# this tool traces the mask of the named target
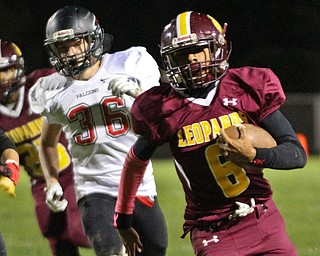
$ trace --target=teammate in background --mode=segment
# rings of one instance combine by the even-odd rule
[[[39,226],[43,236],[47,238],[53,255],[64,256],[68,255],[72,256],[79,255],[78,247],[89,247],[91,246],[84,233],[79,212],[76,204],[73,177],[71,158],[67,148],[67,141],[63,133],[59,139],[59,180],[64,191],[64,198],[70,203],[61,205],[55,204],[49,205],[52,210],[47,207],[45,188],[48,195],[56,192],[57,188],[50,184],[46,189],[46,184],[40,164],[39,155],[39,145],[42,123],[44,118],[37,114],[32,113],[28,101],[28,96],[29,88],[35,83],[38,78],[54,73],[54,69],[45,68],[36,70],[27,76],[25,74],[24,58],[18,46],[12,42],[0,40],[0,128],[5,131],[8,136],[15,144],[20,157],[21,164],[27,172],[30,177],[32,195],[35,203],[35,210]],[[11,196],[15,196],[14,186],[9,184],[5,192]],[[64,212],[59,211],[66,208]],[[0,186],[2,182],[0,179]]]
[[[14,144],[0,128],[0,154],[1,158],[0,171],[0,187],[5,193],[9,190],[14,191],[20,176],[19,156],[17,152]],[[0,232],[0,256],[7,256],[7,252],[4,240]]]
[[[216,20],[209,15],[189,11],[180,14],[165,27],[162,34],[160,50],[164,65],[170,84],[152,88],[138,97],[133,104],[131,111],[134,131],[141,135],[128,154],[124,166],[120,183],[118,200],[116,205],[115,224],[129,251],[136,247],[142,250],[143,244],[130,224],[134,207],[133,201],[137,188],[141,182],[148,162],[157,146],[169,143],[178,175],[183,185],[187,203],[185,211],[184,236],[189,232],[195,255],[297,255],[296,250],[286,234],[284,222],[272,199],[272,191],[269,183],[263,176],[262,168],[285,169],[302,168],[306,163],[306,155],[289,122],[278,110],[285,100],[285,96],[278,78],[270,69],[247,67],[229,69],[228,61],[230,53],[225,36],[227,24],[222,28]],[[269,132],[276,140],[277,146],[273,148],[254,148],[249,140],[244,127],[240,128],[242,138],[234,141],[223,132],[231,124],[250,123],[260,126]],[[247,159],[251,166],[244,169],[227,160],[225,156],[232,151]],[[220,132],[224,140],[218,140]]]
[[[104,33],[94,14],[82,7],[76,6],[66,6],[53,14],[47,23],[45,45],[48,50],[51,63],[56,69],[57,73],[39,80],[31,90],[29,94],[32,109],[46,117],[42,130],[40,146],[40,157],[48,186],[60,187],[56,176],[58,172],[57,157],[57,139],[62,129],[66,132],[74,165],[75,187],[78,204],[87,236],[91,242],[97,255],[123,255],[124,247],[119,235],[113,226],[113,219],[122,167],[127,153],[138,137],[131,129],[130,110],[135,97],[142,91],[159,84],[159,70],[156,62],[144,47],[133,47],[123,51],[111,54],[103,52],[103,41],[108,40],[111,47],[110,35]],[[142,184],[138,190],[138,195],[135,201],[136,209],[133,215],[133,226],[141,233],[141,238],[145,245],[144,255],[156,256],[165,254],[167,246],[167,236],[165,220],[157,199],[156,187],[151,162],[147,168]],[[59,204],[63,202],[58,200],[62,197],[61,188],[50,203]]]

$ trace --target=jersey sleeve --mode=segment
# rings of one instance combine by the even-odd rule
[[[260,117],[260,121],[262,120],[269,115],[279,109],[286,99],[282,86],[278,78],[271,69],[262,69],[265,71],[265,75],[263,75],[264,82],[263,91],[262,110],[263,110]]]
[[[175,107],[174,98],[169,96],[168,92],[171,89],[167,87],[162,85],[160,86],[151,88],[151,89],[143,93],[138,97],[134,101],[131,111],[133,128],[136,133],[145,137],[151,142],[159,146],[167,142],[174,134],[176,124],[174,119],[170,118],[170,114]]]
[[[157,64],[153,57],[147,52],[146,48],[142,47],[133,47],[128,49],[128,53],[127,58],[125,62],[125,69],[128,73],[128,75],[133,77],[137,79],[139,84],[143,91],[147,90],[154,86],[158,86],[160,79],[160,72]]]
[[[46,117],[49,123],[60,123],[56,116],[58,116],[56,106],[55,108],[56,102],[56,96],[64,87],[67,81],[67,79],[57,73],[44,77],[40,77],[34,85],[30,88],[28,97],[31,110],[35,113]]]
[[[26,85],[30,88],[28,98],[29,96],[29,101],[30,107],[32,111],[38,114],[40,114],[44,111],[45,107],[45,94],[44,81],[43,77],[48,76],[54,73],[56,71],[52,68],[44,68],[42,69],[38,69],[29,74],[27,78],[27,82]]]
[[[223,86],[219,86],[222,91],[222,95],[227,99],[236,98],[241,101],[245,112],[254,120],[258,123],[266,117],[280,108],[285,101],[285,95],[278,77],[273,72],[273,71],[267,68],[245,67],[237,69],[231,69],[225,79],[222,80]]]
[[[29,93],[29,101],[30,107],[33,112],[38,114],[42,114],[45,109],[45,100],[44,96],[45,90],[43,86],[43,79],[41,78],[30,88]]]

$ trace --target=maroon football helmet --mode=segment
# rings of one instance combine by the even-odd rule
[[[226,73],[229,66],[228,60],[230,53],[225,36],[227,24],[225,24],[223,29],[215,19],[208,15],[196,12],[189,11],[180,14],[167,25],[164,29],[161,38],[160,52],[168,78],[171,84],[176,90],[180,91],[204,88],[210,84],[220,79]],[[209,57],[205,61],[193,63],[187,62],[182,64],[178,60],[179,56],[188,56],[188,54],[197,53],[203,51],[207,48]]]
[[[15,67],[15,75],[13,79],[8,81],[1,78],[0,81],[0,102],[2,102],[14,92],[18,90],[22,86],[24,85],[26,80],[25,75],[25,70],[24,59],[22,55],[21,51],[17,45],[12,42],[0,40],[0,71],[4,71],[10,68]]]

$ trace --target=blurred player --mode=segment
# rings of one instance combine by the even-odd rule
[[[6,194],[9,190],[9,193],[14,193],[15,187],[20,177],[19,156],[17,152],[14,144],[0,128],[0,154],[1,158],[0,169],[0,187]],[[7,252],[5,244],[3,237],[0,232],[0,256],[7,256]]]
[[[159,84],[159,72],[157,64],[144,47],[133,47],[127,50],[111,54],[103,52],[103,44],[108,48],[105,40],[109,41],[109,49],[111,45],[110,35],[104,33],[94,14],[82,7],[76,6],[66,6],[53,14],[47,23],[45,45],[48,50],[51,62],[58,72],[50,76],[40,79],[30,92],[30,100],[32,109],[46,117],[42,130],[40,149],[41,162],[44,168],[48,186],[59,186],[57,175],[58,168],[56,151],[59,134],[64,129],[68,139],[74,165],[76,196],[87,236],[93,245],[96,255],[123,255],[124,247],[119,235],[113,226],[113,219],[122,167],[127,153],[138,137],[131,129],[130,110],[135,97],[143,90],[147,89],[151,86]],[[165,254],[167,246],[167,235],[164,217],[158,203],[155,183],[151,164],[149,164],[142,184],[138,190],[138,196],[136,202],[136,210],[133,216],[133,224],[140,233],[145,245],[144,255],[156,256]],[[51,202],[58,205],[64,201],[53,200],[62,197],[60,189]]]
[[[160,49],[169,83],[159,87],[152,88],[138,97],[131,108],[134,132],[141,135],[127,156],[122,175],[116,208],[115,223],[128,249],[136,247],[144,248],[130,224],[131,215],[134,208],[133,199],[152,154],[159,144],[169,143],[178,175],[183,185],[187,203],[185,213],[184,236],[189,232],[195,255],[298,255],[286,233],[284,222],[272,199],[272,191],[269,183],[263,176],[262,168],[285,169],[302,168],[306,162],[306,155],[290,124],[279,110],[285,100],[285,96],[278,78],[270,69],[246,67],[234,69],[229,69],[228,59],[230,54],[225,36],[227,24],[222,28],[216,20],[208,15],[195,12],[185,12],[180,14],[167,25],[162,33]],[[231,124],[250,123],[263,127],[274,137],[278,145],[273,148],[254,148],[248,139],[245,129],[240,127],[241,139],[232,141],[223,131]],[[227,160],[226,156],[232,151],[248,160],[249,167],[244,169]],[[224,140],[218,140],[220,132]]]
[[[46,188],[46,184],[40,164],[38,149],[39,145],[42,123],[44,118],[37,114],[32,113],[29,106],[28,99],[29,88],[34,84],[39,77],[45,76],[54,73],[55,69],[39,69],[26,76],[25,72],[24,59],[18,46],[11,42],[0,40],[0,128],[4,130],[11,140],[16,144],[21,163],[24,167],[30,177],[32,194],[34,199],[36,216],[42,233],[48,240],[53,255],[65,256],[79,255],[78,247],[91,247],[84,233],[79,212],[77,208],[75,197],[71,159],[67,149],[67,141],[63,134],[59,139],[59,180],[64,192],[64,198],[69,202],[68,207],[66,204],[58,206],[51,207],[52,211],[47,207],[45,189],[50,193],[57,190],[53,185]],[[14,187],[10,188],[4,192],[11,196],[15,196]],[[62,209],[66,208],[65,212],[58,212]]]

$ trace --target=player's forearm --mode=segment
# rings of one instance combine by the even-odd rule
[[[44,176],[48,185],[50,183],[53,181],[57,181],[58,180],[59,166],[59,161],[58,150],[56,146],[48,146],[40,145],[39,152],[40,161]]]
[[[1,180],[1,186],[4,191],[9,195],[14,196],[15,194],[15,190],[14,185],[16,185],[20,177],[19,155],[18,154],[16,150],[16,148],[13,142],[3,133],[1,133],[0,138],[1,150],[0,148],[1,156],[1,174],[6,177],[10,179],[12,183],[11,183],[3,177]]]
[[[9,149],[17,150],[15,145],[9,138],[5,133],[0,130],[0,154],[2,162],[5,162],[4,153],[5,151],[10,152],[12,151],[7,151]]]
[[[41,165],[47,184],[49,184],[53,181],[58,181],[59,166],[59,162],[58,145],[61,132],[62,128],[60,124],[49,124],[45,119],[43,123],[40,143],[39,150],[39,156]]]
[[[302,147],[293,143],[287,142],[281,144],[275,148],[267,149],[261,148],[263,149],[257,149],[257,153],[255,161],[261,162],[263,168],[267,168],[287,170],[299,168],[303,168],[306,163],[306,155]]]
[[[118,213],[129,214],[133,213],[135,197],[139,186],[142,183],[143,177],[149,163],[149,160],[143,161],[136,157],[133,151],[133,147],[128,153],[123,167],[120,184],[119,186],[118,197],[115,211]]]
[[[131,227],[133,210],[134,210],[134,204],[136,196],[137,191],[139,186],[142,182],[144,174],[148,166],[149,160],[145,161],[141,160],[135,156],[133,149],[132,147],[127,156],[123,168],[119,188],[117,201],[116,205],[115,210],[114,226],[119,229],[127,229]]]
[[[15,152],[17,151],[11,148],[9,148],[5,150],[4,151],[2,154],[1,158],[1,162],[4,163],[8,160],[12,160],[16,162],[18,165],[19,163],[19,156],[17,152]]]
[[[257,149],[256,157],[254,161],[260,166],[264,168],[281,169],[290,169],[301,168],[305,166],[307,159],[306,154],[293,129],[291,125],[287,119],[282,115],[280,111],[276,111],[269,116],[264,119],[260,124],[263,128],[267,130],[274,138],[279,146],[273,148],[267,149],[268,148]]]
[[[8,178],[12,181],[12,184],[11,184],[7,182],[2,177],[1,182],[1,186],[4,191],[9,195],[13,196],[15,195],[14,190],[14,186],[11,185],[16,185],[20,177],[20,176],[19,156],[15,149],[10,148],[6,148],[2,153],[1,158],[1,171],[0,169],[1,174],[0,176],[4,176]]]

